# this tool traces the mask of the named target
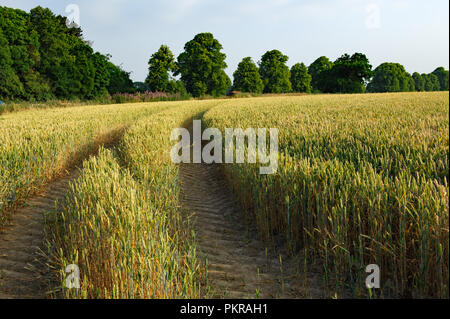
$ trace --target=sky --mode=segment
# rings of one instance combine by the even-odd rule
[[[449,0],[419,0],[229,0],[225,1],[203,0],[68,0],[0,0],[0,5],[28,11],[38,5],[50,8],[54,13],[70,17],[81,25],[85,39],[93,42],[93,48],[104,54],[111,53],[113,62],[131,73],[133,81],[144,81],[147,75],[149,58],[163,44],[168,45],[176,57],[183,51],[184,44],[192,39],[197,33],[212,32],[222,45],[227,56],[227,74],[231,77],[241,59],[250,55],[256,63],[267,50],[278,49],[289,57],[288,66],[301,62],[309,65],[317,58],[324,55],[334,61],[343,54],[359,52],[366,54],[374,68],[384,62],[395,62],[403,64],[408,72],[431,73],[438,65],[449,69]]]

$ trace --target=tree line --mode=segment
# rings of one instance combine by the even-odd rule
[[[95,99],[118,93],[132,93],[136,91],[148,91],[198,97],[207,95],[214,96],[221,96],[233,91],[262,94],[267,93],[313,92],[334,93],[391,92],[410,91],[433,91],[449,89],[449,72],[442,67],[429,74],[407,73],[402,65],[394,63],[385,63],[373,70],[368,58],[363,53],[345,54],[333,62],[326,57],[320,57],[308,67],[303,63],[296,63],[290,69],[286,64],[289,58],[278,50],[267,51],[257,64],[249,56],[242,59],[233,75],[233,83],[224,70],[227,69],[226,56],[220,43],[211,33],[201,33],[185,44],[184,50],[176,59],[168,46],[163,45],[150,58],[148,75],[145,81],[133,83],[129,73],[110,61],[111,56],[102,54],[93,50],[89,42],[83,39],[82,30],[76,26],[68,26],[66,17],[53,14],[51,10],[38,6],[29,12],[0,6],[0,100],[17,100],[42,101],[54,99]]]
[[[53,99],[92,99],[119,92],[128,92],[135,89],[128,73],[112,63],[109,56],[93,51],[89,42],[83,39],[82,31],[79,27],[67,25],[67,18],[62,16],[53,14],[51,10],[38,6],[28,13],[21,10],[0,6],[0,99],[11,100],[32,100],[43,101]]]
[[[296,63],[290,69],[286,64],[289,58],[278,50],[272,50],[265,53],[257,64],[249,57],[245,57],[239,64],[233,75],[233,84],[224,71],[227,66],[225,61],[226,55],[220,51],[224,48],[211,33],[200,33],[185,45],[184,50],[176,60],[168,46],[162,45],[157,52],[152,55],[149,61],[149,73],[142,86],[152,91],[177,92],[183,93],[187,92],[195,97],[206,95],[218,96],[223,95],[232,90],[251,93],[285,93],[296,92],[309,93],[313,92],[332,93],[396,92],[425,91],[443,91],[449,89],[449,72],[442,67],[438,68],[430,74],[408,73],[403,66],[397,63],[383,63],[374,70],[367,57],[363,53],[347,54],[343,55],[333,62],[324,56],[318,58],[308,67],[303,63]],[[176,75],[180,75],[180,79],[176,80]]]

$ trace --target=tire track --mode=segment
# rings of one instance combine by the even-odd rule
[[[256,232],[248,229],[245,224],[245,216],[238,206],[232,201],[230,192],[218,165],[198,164],[180,164],[180,178],[182,193],[181,204],[188,212],[192,214],[197,244],[201,259],[206,260],[208,281],[213,290],[212,297],[239,299],[244,298],[318,298],[323,297],[323,292],[318,275],[299,271],[297,266],[301,261],[286,258],[283,253],[279,254],[269,249],[258,238]]]
[[[78,171],[75,171],[64,177],[58,179],[48,185],[43,192],[26,201],[26,206],[20,208],[13,214],[11,223],[3,228],[0,234],[0,299],[10,299],[14,298],[27,299],[40,299],[48,297],[50,272],[45,255],[44,236],[44,214],[45,214],[57,208],[58,203],[62,203],[71,181],[75,180],[78,175]]]
[[[48,263],[47,249],[45,245],[45,231],[44,218],[45,214],[62,208],[61,205],[72,181],[76,180],[80,173],[79,166],[83,161],[91,156],[96,156],[100,146],[109,149],[116,147],[121,140],[128,126],[125,125],[112,130],[105,134],[101,134],[96,137],[92,145],[85,145],[81,147],[78,154],[72,158],[66,164],[70,172],[63,176],[52,181],[44,187],[40,193],[26,200],[26,204],[15,210],[11,217],[11,222],[0,229],[0,299],[39,299],[52,297],[52,271]]]

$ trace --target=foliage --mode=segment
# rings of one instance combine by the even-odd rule
[[[167,93],[173,94],[177,94],[181,96],[186,98],[190,96],[189,95],[185,87],[184,83],[180,80],[171,79],[168,83],[166,90]]]
[[[288,67],[286,64],[289,58],[278,50],[272,50],[266,52],[262,57],[259,63],[261,79],[262,79],[264,86],[264,93],[288,93],[292,91],[290,79],[290,72]]]
[[[422,76],[425,82],[425,91],[440,91],[440,84],[439,79],[435,74],[429,73],[431,74],[422,74]]]
[[[130,73],[125,71],[119,66],[117,66],[110,62],[108,62],[107,66],[108,72],[110,76],[110,82],[107,89],[110,94],[119,93],[132,93],[136,90],[134,86],[133,82],[130,78]]]
[[[431,73],[437,76],[440,84],[440,91],[448,91],[449,89],[449,71],[444,69],[444,67],[439,67]]]
[[[150,91],[149,87],[148,86],[145,82],[134,82],[133,84],[135,89],[136,89],[137,92],[141,92],[141,93],[146,91]]]
[[[221,52],[223,46],[215,39],[211,33],[200,33],[195,36],[194,39],[186,43],[184,48],[184,52],[179,55],[177,63],[177,68],[174,75],[181,75],[181,80],[184,84],[187,91],[195,97],[206,95],[219,96],[225,94],[231,85],[231,81],[224,71],[227,66],[225,62],[226,55]]]
[[[94,70],[95,70],[94,83],[93,91],[90,98],[100,97],[108,95],[108,89],[110,82],[112,78],[108,71],[109,57],[96,52],[92,57]]]
[[[317,59],[309,66],[308,70],[312,78],[312,82],[311,82],[313,89],[313,90],[320,91],[325,91],[325,78],[324,78],[328,71],[330,71],[334,65],[332,61],[330,61],[327,57],[323,56]]]
[[[311,86],[311,82],[312,78],[308,71],[308,69],[304,63],[298,63],[294,65],[293,65],[290,71],[291,75],[291,80],[292,88],[293,92],[310,93],[312,89]]]
[[[77,27],[68,27],[66,23],[67,19],[39,6],[27,13],[23,11],[0,6],[0,61],[1,65],[0,78],[0,98],[11,100],[46,101],[52,99],[93,99],[105,96],[110,93],[130,91],[133,87],[130,86],[129,73],[117,71],[116,66],[110,66],[109,57],[98,53],[94,53],[88,42],[83,39],[82,30]]]
[[[369,84],[367,88],[367,92],[407,92],[415,90],[415,82],[412,78],[410,74],[406,72],[404,67],[400,64],[396,63],[383,63],[375,69],[375,74],[372,80]]]
[[[166,92],[168,88],[169,84],[169,72],[173,72],[176,66],[173,54],[170,50],[168,46],[162,44],[158,51],[152,55],[148,63],[149,65],[149,73],[145,81],[148,86],[150,91],[157,91]]]
[[[363,93],[365,90],[365,84],[369,81],[373,74],[372,67],[369,62],[369,61],[365,55],[361,53],[356,53],[351,56],[346,53],[335,61],[332,68],[327,71],[322,72],[320,76],[323,76],[323,87],[321,87],[322,91],[328,93]]]
[[[22,96],[24,93],[23,85],[20,80],[13,68],[13,62],[7,40],[3,34],[2,29],[0,29],[0,97],[6,99],[10,99],[16,96]]]
[[[108,101],[106,102],[113,103],[136,103],[147,102],[168,101],[177,101],[187,99],[189,98],[185,95],[182,95],[179,93],[153,92],[149,91],[143,91],[145,92],[127,93],[116,93],[108,97]]]
[[[425,80],[418,72],[414,72],[412,76],[415,83],[415,91],[417,91],[421,92],[425,91]]]
[[[234,79],[233,86],[233,90],[250,93],[257,93],[259,94],[263,92],[263,88],[264,86],[260,76],[258,66],[254,63],[250,57],[245,57],[239,64],[236,70],[233,75]]]

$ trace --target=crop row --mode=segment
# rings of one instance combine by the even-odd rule
[[[121,142],[115,150],[102,149],[98,157],[92,157],[84,163],[80,176],[72,186],[66,197],[64,209],[48,217],[47,225],[51,246],[55,254],[53,264],[59,273],[60,287],[64,288],[66,275],[64,271],[67,265],[75,264],[80,268],[81,282],[80,289],[62,289],[65,298],[199,298],[206,292],[202,288],[205,272],[198,261],[189,220],[179,206],[180,187],[178,176],[178,166],[170,161],[171,131],[214,106],[217,102],[181,102],[177,107],[142,118],[127,129]]]
[[[242,205],[256,223],[260,232],[267,241],[283,236],[288,247],[296,254],[301,247],[307,251],[311,259],[322,263],[326,282],[337,291],[343,289],[355,296],[366,296],[365,281],[367,264],[377,264],[381,270],[382,287],[377,295],[387,297],[448,297],[448,260],[449,256],[448,199],[449,114],[448,93],[411,93],[405,94],[341,95],[303,97],[269,98],[234,101],[206,113],[204,117],[207,126],[223,129],[230,127],[270,127],[279,129],[280,155],[278,173],[266,176],[259,174],[259,164],[245,164],[225,165],[224,169],[229,182]]]

